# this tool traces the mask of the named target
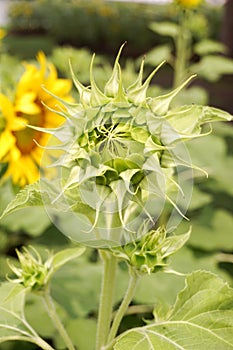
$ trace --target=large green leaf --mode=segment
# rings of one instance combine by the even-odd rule
[[[32,237],[38,237],[50,226],[51,222],[43,206],[38,206],[36,207],[30,207],[22,208],[11,213],[5,217],[3,217],[1,221],[1,225],[8,231],[13,232],[22,232],[22,231],[26,233]]]
[[[134,302],[141,304],[146,304],[153,305],[158,303],[161,304],[167,304],[171,305],[174,304],[178,292],[183,288],[185,277],[160,272],[150,275],[145,275],[140,278],[134,298]],[[184,274],[188,274],[196,270],[206,270],[218,275],[225,280],[230,283],[232,282],[231,276],[224,270],[219,267],[215,252],[207,254],[204,252],[195,253],[187,246],[185,246],[173,256],[171,260],[171,268],[174,270]],[[188,225],[181,230],[182,233],[186,229]]]
[[[113,346],[113,350],[128,350],[130,348],[136,350],[177,350],[197,350],[201,349],[222,350],[233,350],[233,290],[227,284],[214,274],[203,271],[197,271],[187,276],[185,288],[179,294],[171,312],[165,320],[150,324],[144,327],[135,328],[124,333],[118,337]]]
[[[80,317],[84,317],[88,315],[88,313],[98,310],[98,299],[101,281],[101,275],[102,273],[100,264],[89,263],[83,255],[80,259],[76,259],[65,265],[54,275],[52,282],[52,294],[56,300],[66,311],[72,318]]]
[[[78,318],[74,319],[70,319],[66,324],[65,323],[66,329],[73,343],[76,347],[77,349],[82,350],[93,350],[95,347],[96,322],[94,319],[88,318]],[[54,339],[55,343],[56,349],[64,349],[64,343],[61,338],[59,336]]]
[[[25,308],[25,314],[29,324],[40,334],[40,336],[46,339],[51,339],[58,336],[54,325],[46,309],[46,307],[43,300],[40,295],[32,293],[27,294],[27,300]],[[57,310],[59,317],[63,320],[65,312],[61,308],[57,307],[58,305],[56,304]],[[62,314],[61,310],[64,312]]]
[[[0,290],[0,343],[9,340],[27,338],[32,340],[35,336],[25,320],[24,313],[25,294],[26,290],[19,285],[16,286],[11,283],[6,282],[1,285]]]

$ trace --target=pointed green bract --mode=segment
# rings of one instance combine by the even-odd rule
[[[146,80],[141,86],[137,87],[134,89],[132,89],[132,85],[128,93],[128,97],[130,101],[137,105],[144,104],[146,103],[146,98],[147,90],[151,81],[155,74],[165,62],[164,60],[159,66],[154,69],[154,71],[150,74]],[[139,79],[141,78],[140,75],[141,71],[140,69],[139,75]]]
[[[125,42],[120,48],[114,64],[112,75],[108,81],[105,85],[105,87],[104,92],[106,96],[113,97],[117,95],[119,88],[119,79],[120,81],[119,74],[119,59],[124,46],[125,46]]]
[[[153,98],[149,103],[150,107],[155,114],[161,116],[166,115],[169,109],[170,104],[174,97],[191,81],[196,75],[193,75],[190,77],[183,83],[178,87],[169,93],[168,94]]]
[[[102,93],[97,86],[94,79],[93,73],[93,69],[94,59],[95,55],[93,55],[91,62],[90,71],[90,75],[91,91],[90,102],[93,107],[107,104],[108,101],[109,103],[109,98]]]

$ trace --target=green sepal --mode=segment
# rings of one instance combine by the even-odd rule
[[[123,86],[122,77],[121,68],[118,62],[117,66],[119,78],[118,85],[118,89],[115,97],[112,101],[113,105],[115,105],[119,107],[120,108],[129,108],[130,104],[127,99],[124,91]]]
[[[139,73],[137,78],[135,82],[127,88],[127,93],[129,93],[138,89],[142,86],[143,73],[145,58],[141,61],[141,63]]]
[[[80,102],[86,107],[90,105],[91,94],[91,90],[83,85],[81,83],[77,78],[75,75],[70,61],[69,62],[69,63],[72,79],[76,88],[78,91],[80,98]]]

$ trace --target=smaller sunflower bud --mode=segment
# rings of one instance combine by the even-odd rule
[[[134,267],[138,272],[143,274],[146,273],[148,274],[157,272],[166,269],[169,264],[169,257],[181,248],[185,243],[188,239],[190,235],[190,231],[182,235],[169,235],[164,227],[161,227],[156,230],[152,230],[142,237],[142,239],[125,245],[121,247],[113,248],[112,251],[114,255],[121,259],[126,261],[129,265]]]
[[[32,290],[41,290],[47,284],[52,262],[52,257],[49,257],[44,263],[41,257],[37,251],[32,247],[30,247],[30,250],[24,247],[23,246],[23,251],[16,250],[17,255],[20,263],[20,267],[16,267],[8,263],[11,269],[18,278],[10,279],[11,282],[21,284],[26,288],[30,288]]]

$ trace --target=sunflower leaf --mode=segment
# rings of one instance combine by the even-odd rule
[[[127,350],[130,343],[131,348],[143,350],[152,349],[161,349],[165,350],[170,349],[197,350],[205,348],[216,350],[233,350],[233,289],[218,277],[210,272],[202,271],[196,271],[187,276],[185,288],[179,294],[171,312],[165,319],[149,325],[129,330],[124,333],[117,338],[113,346],[113,350]]]
[[[54,271],[58,269],[69,261],[78,257],[84,253],[85,251],[85,247],[79,246],[78,247],[65,249],[61,251],[60,251],[53,256],[52,262],[52,266]]]
[[[23,311],[24,307],[26,289],[17,285],[17,291],[14,284],[6,282],[1,285],[0,290],[0,343],[10,340],[14,340],[22,338],[27,339],[31,339],[30,342],[36,336],[33,334],[31,329],[27,326],[27,322],[25,320]]]
[[[176,38],[178,34],[179,30],[179,28],[177,24],[169,22],[165,22],[159,22],[158,23],[154,22],[149,25],[149,28],[153,31],[161,35],[165,36],[169,36],[173,38]]]
[[[7,215],[19,209],[35,206],[43,206],[44,202],[44,198],[42,199],[41,191],[40,187],[39,182],[37,182],[30,185],[25,186],[21,191],[19,191],[15,198],[13,198],[1,215],[0,218],[1,219]]]

